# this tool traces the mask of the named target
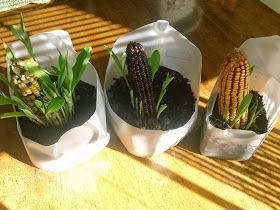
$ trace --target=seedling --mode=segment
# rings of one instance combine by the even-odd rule
[[[166,93],[167,88],[173,79],[175,77],[170,77],[168,73],[164,82],[163,82],[160,94],[157,100],[155,100],[153,88],[153,82],[156,74],[159,68],[160,62],[160,52],[157,50],[154,51],[149,59],[147,57],[141,44],[134,42],[130,42],[127,47],[125,52],[122,57],[121,62],[111,48],[106,47],[109,53],[118,67],[122,76],[126,82],[130,95],[130,99],[132,107],[139,115],[143,115],[147,117],[155,117],[158,119],[163,111],[167,108],[167,104],[161,104],[163,98]]]
[[[44,126],[59,126],[63,125],[71,119],[74,112],[76,95],[75,94],[75,89],[81,78],[89,62],[92,50],[91,46],[84,48],[78,56],[74,65],[70,67],[68,60],[68,56],[60,54],[58,60],[58,67],[53,66],[52,71],[48,71],[42,68],[36,60],[32,45],[24,24],[23,15],[20,16],[21,24],[21,29],[17,26],[12,26],[11,29],[12,33],[24,44],[28,51],[29,56],[24,58],[15,58],[14,54],[7,44],[4,41],[3,43],[8,59],[12,62],[7,72],[11,79],[11,82],[2,74],[0,74],[0,80],[12,89],[13,95],[10,97],[0,91],[0,105],[12,104],[18,109],[14,112],[0,114],[0,119],[11,117],[25,116],[35,123]]]
[[[224,128],[228,127],[231,128],[248,130],[254,124],[262,112],[265,116],[265,111],[263,107],[262,97],[258,97],[258,94],[249,93],[249,78],[255,67],[255,66],[250,67],[246,55],[239,49],[235,49],[228,57],[226,62],[221,66],[221,76],[219,93],[218,102],[218,111],[220,119],[216,120],[211,117],[211,122],[213,122],[220,125]],[[225,124],[221,123],[220,120],[222,120]]]

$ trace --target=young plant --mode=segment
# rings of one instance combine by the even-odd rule
[[[148,64],[150,65],[152,73],[152,81],[154,81],[155,74],[156,74],[159,68],[160,64],[160,52],[157,50],[155,50],[152,54],[150,58],[148,60]]]
[[[168,75],[163,83],[162,88],[156,104],[153,89],[153,81],[158,70],[160,65],[160,54],[158,50],[155,50],[152,54],[150,58],[147,58],[142,45],[135,42],[131,42],[127,45],[126,52],[123,54],[121,62],[111,48],[106,47],[109,53],[118,67],[120,71],[121,75],[125,80],[130,94],[130,99],[132,106],[140,116],[143,113],[145,117],[150,117],[154,116],[158,119],[163,111],[167,108],[167,104],[161,104],[162,99],[166,92],[167,87],[174,78]]]
[[[21,28],[12,25],[12,32],[25,46],[29,53],[30,57],[20,58],[16,59],[11,49],[3,42],[7,56],[11,62],[11,64],[7,72],[11,79],[9,82],[3,75],[0,75],[0,80],[10,87],[13,92],[13,96],[9,97],[0,91],[0,105],[13,104],[19,111],[1,114],[0,119],[11,117],[25,116],[35,123],[45,126],[61,126],[70,120],[73,116],[75,103],[75,88],[79,82],[85,70],[90,58],[92,49],[90,47],[84,48],[78,56],[75,63],[71,68],[69,65],[67,55],[63,56],[61,52],[58,59],[59,67],[52,67],[52,78],[49,72],[41,68],[41,66],[37,63],[30,39],[25,30],[25,25],[21,14]]]
[[[228,57],[226,62],[221,67],[222,69],[220,85],[220,89],[218,103],[219,114],[225,122],[237,129],[244,126],[248,120],[248,109],[245,109],[241,116],[239,117],[238,121],[236,120],[238,109],[243,99],[249,92],[249,67],[248,60],[245,54],[239,49],[235,49]]]
[[[119,60],[117,56],[113,51],[112,48],[110,48],[105,45],[105,47],[110,55],[111,56],[118,67],[118,68],[120,71],[122,77],[124,78],[127,85],[128,89],[132,89],[130,87],[130,85],[127,78],[126,63],[126,54],[124,53],[122,54],[122,58],[121,63]]]
[[[158,119],[160,115],[167,107],[167,105],[165,104],[161,104],[161,102],[163,98],[166,93],[166,89],[170,83],[171,83],[174,78],[175,77],[171,77],[170,78],[169,73],[167,73],[166,78],[162,85],[159,97],[158,97],[156,109],[157,115],[157,119]]]
[[[211,121],[217,122],[224,128],[228,127],[238,129],[243,129],[248,130],[257,119],[260,113],[264,111],[262,100],[258,96],[258,94],[249,93],[249,77],[253,70],[255,66],[249,67],[248,60],[245,54],[239,49],[235,49],[227,58],[227,60],[221,67],[222,72],[221,73],[220,89],[218,101],[218,107],[219,115],[225,124],[222,123],[216,120],[211,117]]]

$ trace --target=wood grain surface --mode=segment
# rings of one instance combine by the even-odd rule
[[[44,209],[180,209],[280,209],[280,120],[250,161],[241,162],[220,160],[204,157],[198,153],[199,139],[192,134],[183,139],[179,145],[158,156],[147,159],[138,158],[128,154],[112,130],[111,139],[107,147],[88,161],[64,172],[54,174],[38,169],[32,165],[16,130],[16,124],[14,119],[0,120],[0,209],[18,209],[31,210]],[[23,8],[7,12],[0,13],[0,38],[9,43],[16,40],[9,31],[10,24],[19,24],[19,12],[23,11],[28,32],[32,35],[37,33],[55,29],[62,29],[69,32],[73,42],[75,50],[80,51],[83,47],[88,45],[92,46],[94,51],[91,61],[103,82],[106,66],[109,58],[104,48],[105,44],[111,46],[122,35],[136,28],[160,19],[168,20],[172,26],[182,33],[202,51],[203,60],[202,79],[200,97],[200,113],[203,112],[218,74],[218,67],[230,50],[241,45],[247,38],[274,35],[280,35],[280,16],[257,0],[240,1],[236,0],[211,0],[207,1],[185,0],[160,0],[150,1],[124,0],[120,1],[108,0],[87,0],[65,1],[54,1],[46,5],[30,5]],[[0,49],[0,66],[5,67],[5,54],[1,44]],[[0,112],[11,110],[11,107],[1,107]],[[7,92],[6,88],[0,83],[0,89]],[[199,121],[197,127],[201,126]]]

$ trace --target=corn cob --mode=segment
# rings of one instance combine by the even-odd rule
[[[14,85],[22,96],[23,101],[29,106],[32,110],[41,120],[46,121],[46,119],[44,115],[40,109],[35,105],[35,100],[40,100],[45,102],[46,103],[50,102],[50,101],[46,95],[45,95],[41,89],[40,84],[38,78],[35,77],[28,71],[27,66],[39,66],[39,65],[34,59],[30,57],[29,57],[18,59],[11,65],[12,69],[11,76],[11,80]],[[51,114],[50,118],[54,119],[55,115]]]
[[[230,125],[234,125],[236,129],[244,127],[248,120],[248,110],[244,112],[239,121],[234,124],[234,119],[235,119],[237,112],[241,102],[245,96],[249,93],[249,67],[248,60],[245,54],[239,49],[234,49],[234,51],[227,57],[227,61],[221,65],[221,75],[220,86],[219,99],[218,103],[219,113],[223,120]]]
[[[154,98],[152,82],[152,73],[149,65],[148,64],[148,60],[143,47],[141,44],[135,42],[131,42],[127,45],[126,52],[127,57],[126,61],[128,70],[128,74],[131,85],[133,91],[138,97],[142,102],[144,115],[148,117],[153,115],[156,111],[155,99]]]

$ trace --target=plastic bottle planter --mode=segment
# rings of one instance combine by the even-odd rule
[[[248,57],[250,65],[256,65],[256,68],[250,77],[250,89],[258,91],[262,95],[268,119],[268,133],[260,134],[259,135],[252,131],[230,129],[222,130],[212,126],[209,120],[209,116],[211,115],[217,95],[218,89],[218,82],[216,83],[209,100],[206,112],[206,116],[200,149],[201,153],[206,156],[214,157],[223,159],[238,160],[240,161],[247,160],[252,156],[265,138],[273,128],[275,124],[280,111],[280,96],[277,90],[280,90],[280,77],[279,73],[280,59],[280,36],[271,36],[273,37],[254,38],[247,40],[241,47]]]
[[[192,90],[196,99],[195,107],[195,111],[188,122],[181,127],[167,131],[142,129],[133,126],[121,119],[112,109],[108,101],[106,93],[113,83],[113,78],[119,78],[120,74],[118,69],[112,58],[110,58],[107,68],[105,80],[105,91],[106,103],[109,119],[113,127],[119,138],[128,151],[136,156],[145,157],[156,155],[165,151],[179,143],[179,142],[188,132],[196,119],[198,110],[197,107],[198,103],[200,79],[201,65],[201,55],[200,50],[176,30],[170,26],[167,21],[160,20],[137,29],[129,33],[117,40],[114,46],[113,50],[120,58],[129,42],[134,41],[141,43],[143,45],[148,56],[150,56],[153,51],[157,49],[160,51],[161,59],[161,65],[168,67],[179,72],[186,78],[190,79]]]
[[[52,171],[61,171],[84,161],[91,157],[105,147],[109,141],[109,135],[106,129],[106,120],[104,98],[99,78],[95,69],[90,63],[88,68],[82,78],[83,81],[96,87],[96,110],[90,118],[80,126],[70,129],[61,136],[57,143],[47,146],[41,145],[22,135],[21,127],[17,119],[17,125],[18,131],[29,156],[34,165],[40,168]],[[68,52],[68,57],[71,65],[75,61],[76,53],[73,48],[71,40],[68,33],[66,31],[56,30],[35,35],[31,37],[37,61],[44,67],[49,67],[52,65],[57,65],[58,52],[57,49],[64,55]],[[23,57],[27,55],[27,51],[20,42],[16,42],[11,45],[11,48],[17,58]]]

